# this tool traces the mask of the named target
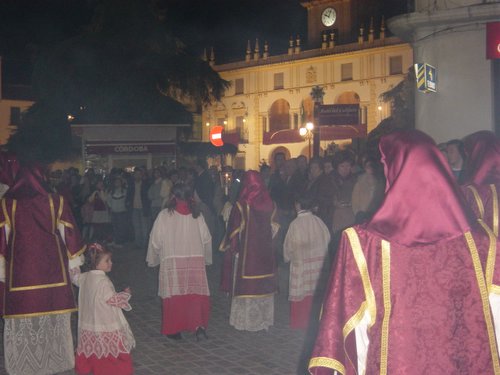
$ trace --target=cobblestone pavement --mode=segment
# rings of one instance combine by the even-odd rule
[[[131,301],[132,311],[125,313],[136,339],[137,345],[132,353],[136,375],[163,374],[206,375],[215,374],[236,374],[243,375],[256,374],[285,375],[306,374],[305,365],[311,345],[313,333],[289,329],[289,307],[287,299],[288,279],[288,266],[280,264],[280,292],[275,299],[275,324],[268,331],[252,332],[238,331],[229,325],[229,299],[218,290],[221,258],[220,253],[214,251],[214,264],[207,269],[211,295],[211,314],[207,332],[208,340],[202,339],[198,343],[192,333],[183,333],[183,341],[173,341],[160,334],[161,310],[161,299],[156,296],[157,270],[148,268],[145,264],[145,251],[130,247],[114,250],[113,261],[113,271],[109,274],[118,291],[130,285],[133,295]],[[3,342],[0,351],[0,375],[4,375]],[[73,315],[73,325],[76,326],[76,314]],[[73,375],[73,370],[60,375]],[[76,327],[74,327],[75,337],[76,342]]]

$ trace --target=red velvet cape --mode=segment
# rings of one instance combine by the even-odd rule
[[[272,235],[271,222],[273,215],[273,205],[263,181],[258,172],[254,171],[247,171],[244,176],[242,188],[238,201],[232,209],[228,223],[226,235],[221,245],[221,250],[225,251],[222,278],[221,289],[236,296],[263,296],[276,292],[277,286],[276,262],[272,244]],[[233,281],[235,258],[236,253],[240,255],[237,263],[236,276]]]
[[[68,312],[76,310],[74,297],[68,271],[68,258],[81,254],[85,249],[69,206],[60,195],[48,193],[38,179],[37,174],[27,169],[21,171],[14,186],[1,202],[0,219],[0,254],[4,256],[6,261],[6,280],[4,292],[4,317],[25,317]],[[58,228],[59,224],[63,226],[65,243]],[[6,237],[5,225],[11,229]]]
[[[418,131],[392,133],[382,138],[380,146],[387,181],[386,196],[380,208],[368,223],[344,231],[327,290],[319,332],[310,363],[311,374],[331,374],[335,369],[343,374],[355,374],[358,370],[355,330],[366,312],[370,317],[367,333],[369,340],[365,374],[449,374],[454,373],[491,374],[500,372],[496,342],[488,295],[499,290],[500,277],[496,236],[486,228],[470,222],[460,194],[445,160],[430,137]]]

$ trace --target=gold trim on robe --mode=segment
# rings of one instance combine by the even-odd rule
[[[466,232],[464,235],[471,255],[480,293],[487,331],[489,340],[490,352],[492,359],[494,372],[496,375],[500,374],[500,367],[497,347],[494,328],[490,308],[487,284],[486,282],[478,252],[475,242],[470,232]]]
[[[325,357],[315,357],[310,360],[309,365],[309,369],[313,367],[322,367],[329,368],[336,371],[340,372],[343,375],[347,372],[343,364],[338,361],[337,360]]]
[[[498,238],[499,226],[499,216],[498,197],[496,188],[494,184],[491,184],[490,187],[492,193],[493,209],[493,232]]]
[[[477,206],[479,211],[480,219],[484,219],[485,211],[483,203],[476,188],[474,186],[470,185],[467,188],[472,192]]]
[[[388,350],[389,328],[389,322],[391,314],[390,283],[390,275],[391,269],[390,260],[391,262],[390,253],[390,243],[385,240],[381,240],[382,256],[382,276],[383,298],[384,312],[381,330],[381,347],[380,354],[381,358],[380,369],[380,375],[387,375],[388,359]]]
[[[2,317],[7,318],[29,318],[42,316],[59,314],[70,313],[78,311],[78,309],[76,308],[69,308],[71,309],[58,310],[43,312],[32,313],[26,314],[19,314],[5,315]]]

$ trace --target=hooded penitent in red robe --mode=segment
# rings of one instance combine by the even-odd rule
[[[318,334],[309,365],[311,374],[389,374],[499,374],[500,370],[494,327],[494,319],[489,300],[500,288],[496,236],[478,224],[470,223],[462,202],[462,197],[444,158],[430,137],[418,131],[392,133],[381,139],[380,149],[387,179],[386,196],[380,208],[368,223],[344,230],[327,290]]]
[[[462,189],[469,205],[474,212],[476,217],[483,220],[498,237],[499,230],[499,212],[500,172],[500,140],[491,131],[479,131],[466,137],[464,141],[464,148],[467,156],[465,170],[465,183]]]
[[[244,176],[238,201],[233,208],[229,218],[226,235],[221,246],[221,250],[225,251],[221,290],[229,292],[236,296],[261,296],[274,293],[277,289],[277,281],[275,257],[272,246],[272,237],[271,222],[274,209],[273,203],[262,179],[258,171],[247,171]],[[233,285],[234,263],[235,254],[240,254]]]
[[[0,220],[0,254],[6,258],[6,273],[4,314],[5,318],[28,317],[69,312],[76,310],[75,303],[68,271],[68,258],[74,258],[83,252],[84,247],[69,207],[60,195],[50,193],[40,168],[34,167],[22,167],[17,175],[14,183],[1,201]]]

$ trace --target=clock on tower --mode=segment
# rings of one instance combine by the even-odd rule
[[[360,0],[309,0],[307,1],[302,1],[301,5],[307,9],[308,13],[308,42],[309,48],[318,48],[321,43],[321,33],[334,30],[336,35],[336,40],[341,42],[348,39],[351,36],[354,13],[354,7],[352,3]]]

